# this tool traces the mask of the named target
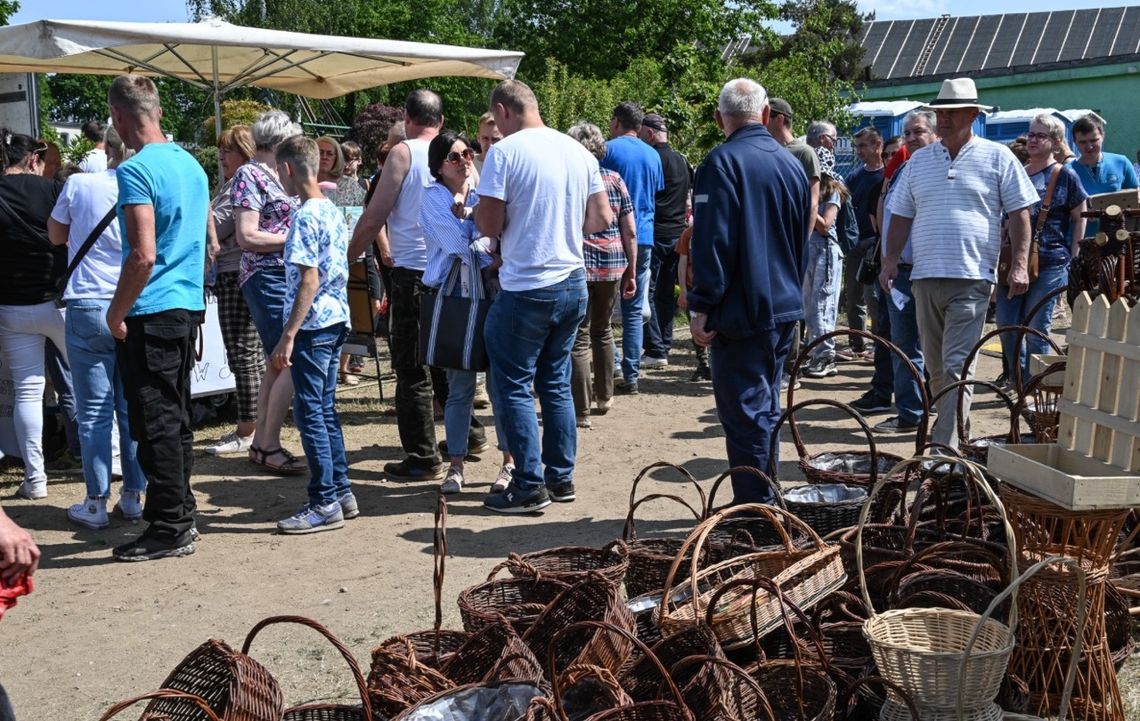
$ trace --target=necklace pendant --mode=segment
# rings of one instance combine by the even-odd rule
[[[956,175],[956,170],[952,167],[951,166],[948,170],[947,177],[948,180],[952,180],[955,179]]]

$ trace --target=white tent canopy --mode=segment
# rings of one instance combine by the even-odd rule
[[[116,75],[130,72],[181,79],[210,92],[216,97],[239,87],[254,86],[284,91],[315,99],[325,99],[384,84],[440,76],[464,76],[498,79],[513,77],[524,53],[392,40],[317,35],[237,26],[212,18],[195,23],[154,23],[46,20],[0,28],[0,72],[78,73]]]

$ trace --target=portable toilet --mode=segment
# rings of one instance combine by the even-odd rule
[[[1079,118],[1087,114],[1092,114],[1104,121],[1098,114],[1088,109],[1077,109],[1059,110],[1052,108],[1033,108],[1016,110],[1003,110],[991,113],[986,119],[986,137],[991,140],[1006,144],[1027,133],[1033,118],[1041,114],[1049,114],[1061,121],[1065,128],[1066,143],[1076,152],[1072,134],[1072,125]]]
[[[857,165],[859,161],[855,158],[850,135],[862,128],[870,126],[875,128],[885,141],[892,137],[902,135],[903,123],[907,114],[913,110],[923,107],[923,103],[907,100],[898,101],[871,101],[854,103],[847,107],[855,122],[851,132],[839,138],[836,147],[836,167],[843,176]]]

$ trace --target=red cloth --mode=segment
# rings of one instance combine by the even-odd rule
[[[34,585],[31,577],[23,575],[12,585],[0,578],[0,620],[7,610],[15,606],[19,597],[29,594],[34,590]]]
[[[884,172],[886,179],[890,180],[898,170],[909,158],[909,154],[906,145],[901,145],[886,166]]]

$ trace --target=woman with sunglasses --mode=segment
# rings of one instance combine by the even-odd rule
[[[47,222],[62,188],[62,183],[41,176],[48,147],[27,135],[9,133],[6,129],[0,132],[0,159],[3,163],[3,174],[0,178],[0,267],[5,268],[5,282],[0,285],[0,356],[10,373],[14,389],[13,418],[17,440],[25,467],[24,481],[16,492],[19,497],[38,500],[47,496],[47,481],[42,444],[45,379],[45,341],[50,340],[62,353],[66,348],[64,310],[60,307],[56,285],[66,269],[67,250],[52,245],[48,237]]]
[[[1083,237],[1086,223],[1081,215],[1085,209],[1087,196],[1075,171],[1058,163],[1055,156],[1064,143],[1065,128],[1055,116],[1046,113],[1035,116],[1026,135],[1027,162],[1025,168],[1042,201],[1030,209],[1030,228],[1038,243],[1039,273],[1023,294],[1010,298],[1004,288],[997,291],[996,321],[998,326],[1022,324],[1025,314],[1052,292],[1068,283],[1068,264],[1078,248],[1077,242]],[[1007,383],[1013,383],[1019,368],[1022,386],[1029,377],[1029,355],[1048,352],[1048,344],[1041,338],[1026,334],[1018,344],[1014,333],[1002,334],[1003,366]],[[1053,311],[1058,300],[1055,295],[1025,324],[1046,334],[1050,333]],[[1048,208],[1043,210],[1044,200],[1055,169],[1057,173],[1054,191]],[[1039,223],[1039,216],[1043,211],[1048,214]]]
[[[460,277],[467,279],[470,263],[478,261],[481,270],[497,268],[498,258],[491,255],[494,241],[479,235],[472,220],[478,197],[475,191],[474,155],[465,137],[446,129],[430,142],[428,153],[428,165],[434,180],[424,190],[420,218],[424,231],[428,257],[421,283],[431,288],[440,289],[457,259],[464,265]],[[447,369],[448,393],[444,411],[447,453],[451,463],[439,490],[446,494],[461,492],[464,482],[464,461],[468,453],[468,442],[474,400],[477,372]],[[510,480],[514,461],[506,447],[506,437],[496,418],[497,441],[504,458],[493,487],[495,491],[505,489]],[[493,380],[488,373],[488,385],[493,386]]]

